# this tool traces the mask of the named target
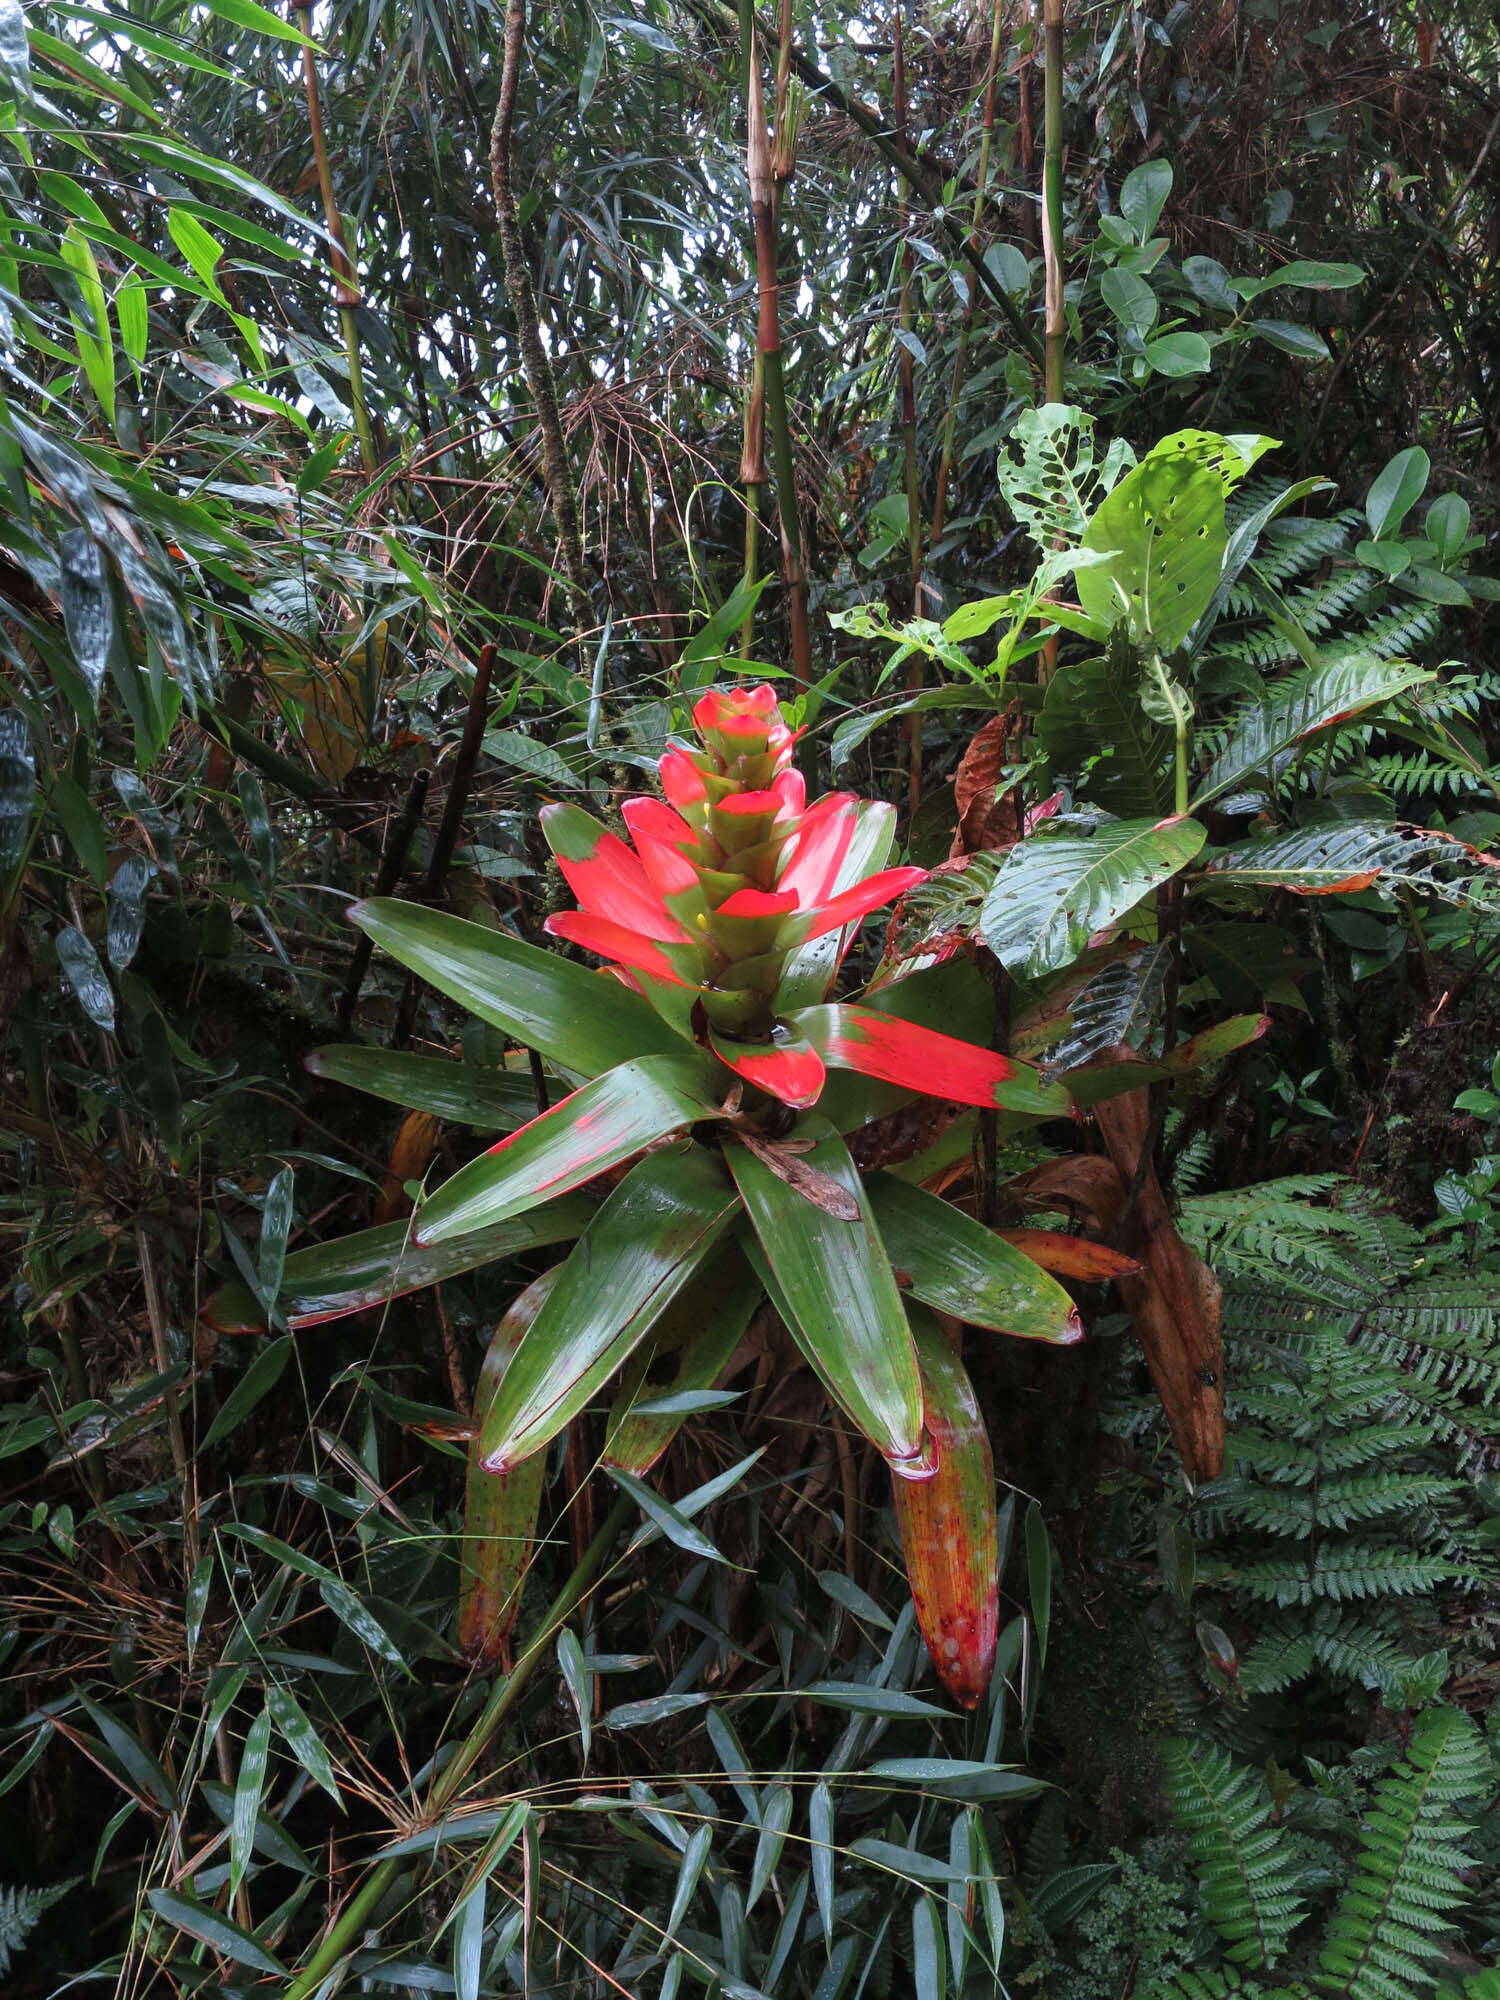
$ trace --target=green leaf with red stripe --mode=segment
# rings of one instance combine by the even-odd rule
[[[617,980],[527,944],[512,935],[410,903],[375,898],[350,907],[350,920],[410,970],[487,1022],[570,1071],[587,1077],[644,1055],[680,1053],[681,1041],[642,997],[622,987]]]
[[[937,1475],[923,1483],[894,1481],[895,1512],[918,1624],[937,1675],[950,1696],[965,1709],[974,1709],[988,1689],[994,1666],[998,1633],[999,1536],[992,1455],[986,1428],[968,1375],[931,1315],[919,1307],[910,1314],[928,1425],[937,1452]]]
[[[492,1227],[433,1246],[416,1245],[407,1220],[357,1232],[337,1241],[294,1252],[286,1260],[278,1293],[279,1308],[291,1327],[305,1327],[385,1304],[394,1298],[466,1272],[556,1242],[570,1241],[585,1231],[597,1207],[583,1195],[572,1195]],[[256,1333],[266,1330],[266,1316],[247,1285],[232,1282],[213,1295],[202,1310],[206,1322],[224,1334]]]
[[[802,1009],[788,1019],[787,1026],[806,1040],[830,1067],[853,1070],[878,1080],[938,1098],[1036,1116],[1073,1115],[1068,1092],[1059,1085],[1046,1085],[1031,1065],[873,1009],[847,1003],[835,1003]]]
[[[1067,1345],[1083,1338],[1077,1310],[1064,1287],[1023,1252],[942,1198],[885,1173],[870,1175],[867,1185],[873,1213],[892,1264],[909,1283],[911,1291],[928,1305],[977,1326],[1021,1338]]]
[[[809,1040],[793,1026],[779,1024],[771,1041],[743,1041],[711,1033],[710,1044],[720,1061],[746,1082],[794,1108],[805,1109],[818,1101],[826,1076],[824,1062]]]
[[[801,1349],[841,1408],[897,1471],[916,1471],[922,1456],[922,1401],[915,1354],[904,1308],[861,1178],[843,1142],[826,1121],[814,1115],[801,1119],[792,1137],[815,1142],[801,1163],[836,1182],[858,1208],[857,1220],[843,1220],[790,1186],[753,1152],[733,1142],[724,1151],[753,1225],[760,1253],[774,1282],[773,1298]]]
[[[482,1465],[477,1432],[470,1444],[460,1565],[459,1644],[466,1658],[481,1665],[496,1665],[519,1609],[522,1587],[528,1570],[544,1484],[546,1457],[539,1453],[503,1473],[491,1473]],[[493,1334],[481,1369],[474,1405],[475,1422],[482,1426],[511,1362],[555,1283],[562,1267],[558,1265],[528,1286],[512,1304]]]
[[[719,1115],[721,1106],[712,1093],[716,1066],[696,1050],[622,1064],[574,1092],[453,1175],[420,1210],[415,1231],[420,1244],[437,1244],[507,1219],[575,1189],[662,1138],[693,1123]]]
[[[599,1210],[562,1267],[557,1282],[508,1370],[481,1430],[481,1457],[490,1469],[505,1469],[541,1449],[575,1416],[631,1354],[706,1259],[739,1203],[718,1155],[695,1144],[653,1152],[636,1164]]]
[[[1116,1061],[1097,1061],[1064,1073],[1062,1081],[1075,1102],[1085,1108],[1150,1084],[1176,1080],[1259,1040],[1271,1027],[1270,1017],[1262,1014],[1233,1017],[1202,1031],[1155,1060],[1139,1060],[1128,1054]]]

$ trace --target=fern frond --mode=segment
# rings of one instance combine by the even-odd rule
[[[1461,1845],[1471,1829],[1461,1807],[1482,1792],[1490,1772],[1485,1744],[1471,1721],[1457,1709],[1437,1707],[1417,1722],[1406,1758],[1378,1787],[1364,1822],[1356,1870],[1331,1919],[1321,1957],[1321,1986],[1350,2000],[1407,2000],[1432,1985],[1431,1962],[1441,1954],[1440,1934],[1452,1928],[1451,1914],[1465,1898],[1461,1874],[1471,1864]]]
[[[73,1880],[42,1888],[6,1886],[0,1889],[0,1976],[11,1971],[13,1960],[24,1948],[28,1937],[44,1913],[63,1897],[73,1885]]]
[[[1305,1912],[1295,1855],[1271,1818],[1271,1802],[1261,1775],[1239,1767],[1219,1748],[1173,1739],[1162,1745],[1173,1815],[1188,1841],[1206,1917],[1223,1939],[1233,1964],[1269,1969],[1285,1952],[1288,1939]]]
[[[1447,1497],[1453,1482],[1442,1473],[1397,1475],[1378,1471],[1345,1478],[1326,1477],[1315,1486],[1250,1488],[1242,1494],[1237,1511],[1240,1519],[1249,1526],[1282,1536],[1309,1537],[1319,1530],[1334,1530],[1407,1513]]]
[[[1347,1545],[1318,1550],[1310,1559],[1298,1554],[1252,1563],[1234,1570],[1234,1583],[1250,1597],[1282,1607],[1312,1604],[1321,1599],[1336,1601],[1364,1600],[1428,1593],[1463,1573],[1456,1564],[1435,1556],[1423,1555],[1400,1547]]]

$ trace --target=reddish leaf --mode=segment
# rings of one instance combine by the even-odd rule
[[[884,870],[832,897],[814,910],[787,920],[783,935],[784,942],[789,944],[807,942],[857,922],[873,910],[891,901],[928,877],[925,869],[907,866]]]
[[[998,1632],[999,1539],[992,1454],[970,1379],[929,1313],[914,1307],[910,1316],[921,1379],[927,1425],[937,1448],[938,1470],[928,1482],[893,1481],[895,1511],[919,1628],[938,1677],[951,1697],[966,1710],[975,1708],[987,1690],[994,1667]]]
[[[876,1010],[854,1005],[836,1003],[802,1010],[788,1018],[832,1067],[853,1070],[889,1083],[943,1099],[1037,1115],[1074,1115],[1068,1092],[1059,1085],[1042,1086],[1037,1071],[1029,1065]]]
[[[546,932],[605,958],[646,972],[657,978],[680,985],[694,983],[699,973],[695,947],[664,944],[615,922],[580,911],[555,913],[546,920]]]
[[[1141,1266],[1137,1260],[1099,1243],[1058,1232],[1017,1228],[997,1230],[996,1234],[1043,1269],[1055,1275],[1083,1282],[1105,1282],[1139,1273]]]
[[[403,1120],[390,1155],[374,1219],[375,1226],[387,1224],[410,1213],[413,1202],[404,1190],[408,1181],[420,1181],[433,1151],[440,1120],[426,1112],[413,1111]]]
[[[645,937],[664,942],[685,942],[690,934],[669,912],[636,853],[622,840],[600,827],[590,816],[568,802],[557,802],[544,807],[540,816],[542,828],[563,875],[583,909],[640,932]]]
[[[827,1075],[823,1061],[807,1039],[792,1029],[780,1028],[771,1042],[741,1042],[710,1034],[711,1045],[718,1058],[744,1080],[795,1108],[807,1108],[817,1101]]]

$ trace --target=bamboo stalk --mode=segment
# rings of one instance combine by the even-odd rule
[[[757,581],[759,553],[759,514],[768,477],[764,451],[765,412],[765,376],[764,359],[757,345],[751,380],[745,403],[744,430],[740,475],[745,493],[745,511],[743,583],[747,589]],[[740,636],[740,655],[749,658],[753,647],[754,607],[745,614]]]
[[[1064,359],[1065,321],[1063,296],[1062,95],[1064,0],[1041,0],[1045,38],[1043,199],[1041,212],[1045,282],[1045,398],[1050,402],[1064,402]]]
[[[971,278],[962,316],[943,434],[931,532],[931,546],[936,546],[943,534],[956,433],[957,412],[965,375],[968,349],[978,298]],[[1004,0],[994,0],[991,43],[986,80],[981,146],[977,169],[975,195],[968,240],[978,254],[987,190],[997,99]]]
[[[364,388],[355,311],[362,296],[348,251],[343,220],[333,185],[322,120],[319,85],[313,49],[313,23],[310,8],[300,5],[296,10],[300,27],[307,40],[302,49],[303,72],[308,108],[309,130],[330,244],[341,330],[349,374],[350,399],[364,472],[373,478],[379,466]]]
[[[587,591],[577,499],[568,465],[553,370],[540,334],[537,306],[526,261],[511,177],[511,134],[526,24],[525,0],[508,0],[501,83],[491,134],[490,169],[507,287],[516,321],[525,377],[537,411],[548,492],[559,535],[563,567],[577,606],[587,601]]]
[[[904,481],[907,503],[912,617],[920,617],[922,610],[921,579],[923,542],[915,390],[915,361],[908,340],[913,334],[912,284],[914,259],[909,240],[910,215],[903,195],[898,208],[902,244],[900,256],[899,328],[909,338],[900,342],[898,358],[899,419],[903,445]],[[893,11],[894,115],[897,141],[904,148],[908,145],[907,106],[902,0],[897,0]],[[912,710],[906,718],[909,818],[914,819],[921,802],[922,727],[920,710]],[[907,667],[907,691],[913,697],[919,693],[926,673],[922,653],[914,651]]]
[[[794,674],[800,686],[811,685],[812,671],[806,577],[795,487],[795,468],[785,390],[780,330],[775,187],[755,37],[752,33],[748,81],[747,169],[755,243],[759,302],[757,341],[763,367],[766,415],[771,430],[784,568],[787,588]],[[778,132],[779,151],[787,134]]]

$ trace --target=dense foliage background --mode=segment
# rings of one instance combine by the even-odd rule
[[[787,422],[755,449],[757,286],[742,14],[717,0],[644,0],[623,14],[425,0],[268,13],[252,0],[0,0],[0,1524],[8,1589],[0,1620],[0,1970],[18,1995],[88,1977],[127,1992],[922,1995],[1497,1994],[1496,1542],[1500,1539],[1500,1049],[1494,543],[1500,472],[1500,41],[1484,7],[1069,4],[1051,70],[1062,292],[1046,310],[1043,16],[1026,7],[792,11],[762,21]],[[1093,1051],[1265,1008],[1269,1032],[1153,1087],[1149,1146],[1181,1233],[1222,1281],[1228,1470],[1189,1488],[1117,1295],[1079,1284],[1087,1341],[1063,1351],[971,1335],[967,1348],[1000,1479],[1002,1630],[996,1679],[970,1717],[943,1701],[915,1632],[885,1474],[808,1377],[760,1361],[722,1408],[695,1408],[653,1482],[673,1502],[631,1543],[587,1419],[552,1456],[512,1673],[467,1668],[455,1643],[466,1424],[485,1342],[543,1250],[295,1335],[275,1313],[289,1254],[410,1212],[413,1183],[459,1163],[533,1102],[527,1061],[349,929],[347,897],[392,892],[535,939],[567,895],[536,829],[539,804],[570,796],[608,820],[710,681],[777,676],[814,778],[899,804],[903,856],[941,873],[895,919],[893,954],[957,937],[990,978],[1001,1037],[1045,1001],[1044,965],[982,915],[1046,797],[1153,819],[1172,809],[1168,716],[1087,679],[1073,628],[1002,663],[976,604],[1030,587],[1063,539],[1034,483],[1041,404],[1077,406],[1067,463],[1122,464],[1179,429],[1278,438],[1229,509],[1256,552],[1190,665],[1199,772],[1213,775],[1243,711],[1305,671],[1352,676],[1307,757],[1268,739],[1237,834],[1227,778],[1195,812],[1211,852],[1285,830],[1319,894],[1244,863],[1237,907],[1168,884],[1136,930],[1177,955],[1067,1019]],[[982,1132],[949,1163],[992,1220],[1091,1224],[1064,1164],[1102,1152],[1090,1125],[1066,1152]],[[305,1066],[313,1050],[348,1041],[469,1064],[414,1113]],[[199,1310],[231,1281],[261,1302],[266,1331],[235,1338]],[[1161,729],[1167,798],[1129,788],[1142,713]],[[462,1825],[423,1804],[458,1769]]]

